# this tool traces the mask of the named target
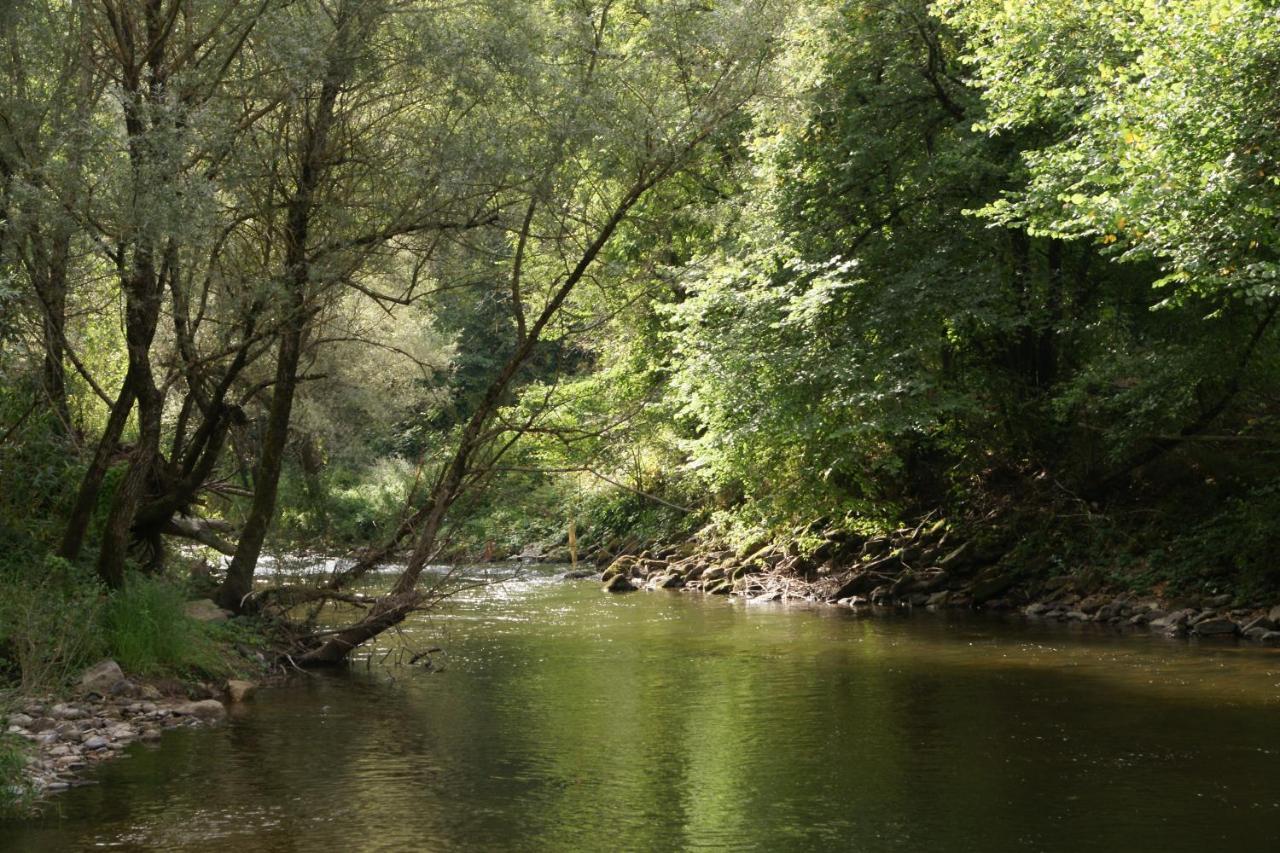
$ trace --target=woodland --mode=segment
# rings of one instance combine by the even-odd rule
[[[792,537],[832,526],[868,535],[934,516],[994,542],[1026,573],[1071,574],[1133,589],[1275,591],[1279,493],[1280,11],[1259,0],[467,0],[8,0],[0,10],[0,678],[15,686],[48,685],[137,639],[141,617],[205,596],[271,634],[270,613],[307,611],[289,626],[291,662],[334,665],[442,594],[423,574],[432,565],[529,553],[608,558],[712,530],[731,547]],[[305,583],[254,585],[264,560],[302,551],[346,555],[339,571]],[[139,666],[198,666],[161,618]],[[352,606],[362,577],[392,569],[389,588]]]

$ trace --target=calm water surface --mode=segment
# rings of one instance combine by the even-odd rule
[[[141,746],[95,772],[99,784],[67,792],[40,820],[0,825],[0,850],[266,851],[663,851],[667,850],[852,851],[1280,851],[1280,654],[1257,649],[1188,644],[1083,630],[930,614],[862,619],[844,610],[761,605],[675,593],[602,594],[595,584],[537,577],[470,593],[409,627],[405,643],[444,646],[443,672],[386,666],[298,678],[295,684],[265,692],[222,728],[166,734],[162,749]]]

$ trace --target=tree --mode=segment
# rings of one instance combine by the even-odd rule
[[[526,133],[525,159],[503,207],[515,211],[502,222],[515,245],[504,263],[515,321],[515,346],[456,437],[451,455],[440,467],[426,501],[407,527],[415,538],[408,561],[389,594],[378,601],[359,622],[332,635],[300,659],[313,665],[344,661],[354,648],[400,622],[425,600],[416,588],[423,569],[436,556],[447,512],[467,490],[486,478],[513,443],[508,431],[494,425],[495,417],[536,347],[581,283],[590,278],[615,234],[654,189],[691,168],[710,140],[738,115],[756,94],[770,55],[775,7],[759,1],[708,8],[682,4],[648,9],[606,2],[576,8],[554,4],[533,5],[519,15],[497,18],[505,38],[520,36],[534,46],[513,78],[508,118]]]

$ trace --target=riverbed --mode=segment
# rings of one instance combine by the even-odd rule
[[[591,581],[562,581],[542,567],[519,579],[469,590],[430,615],[419,616],[346,672],[299,675],[286,686],[265,690],[218,729],[177,731],[95,771],[95,784],[59,795],[40,819],[0,824],[0,849],[7,851],[117,850],[138,851],[656,851],[662,850],[851,851],[1134,851],[1275,850],[1280,842],[1280,653],[1274,650],[1129,635],[1093,625],[1049,625],[953,613],[864,616],[844,608],[763,604],[669,591],[608,595]],[[429,666],[392,665],[432,646]]]

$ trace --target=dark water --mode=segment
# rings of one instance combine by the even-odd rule
[[[533,580],[475,592],[411,627],[411,644],[445,646],[444,672],[388,667],[311,677],[266,692],[222,729],[167,734],[161,749],[133,746],[130,757],[97,770],[98,783],[58,797],[56,811],[36,821],[0,825],[0,849],[20,851],[113,849],[159,851],[583,851],[748,850],[771,851],[1280,851],[1280,655],[1262,650],[1111,636],[1101,632],[941,616],[859,618],[846,611],[761,605],[673,593],[602,594],[594,584]]]

